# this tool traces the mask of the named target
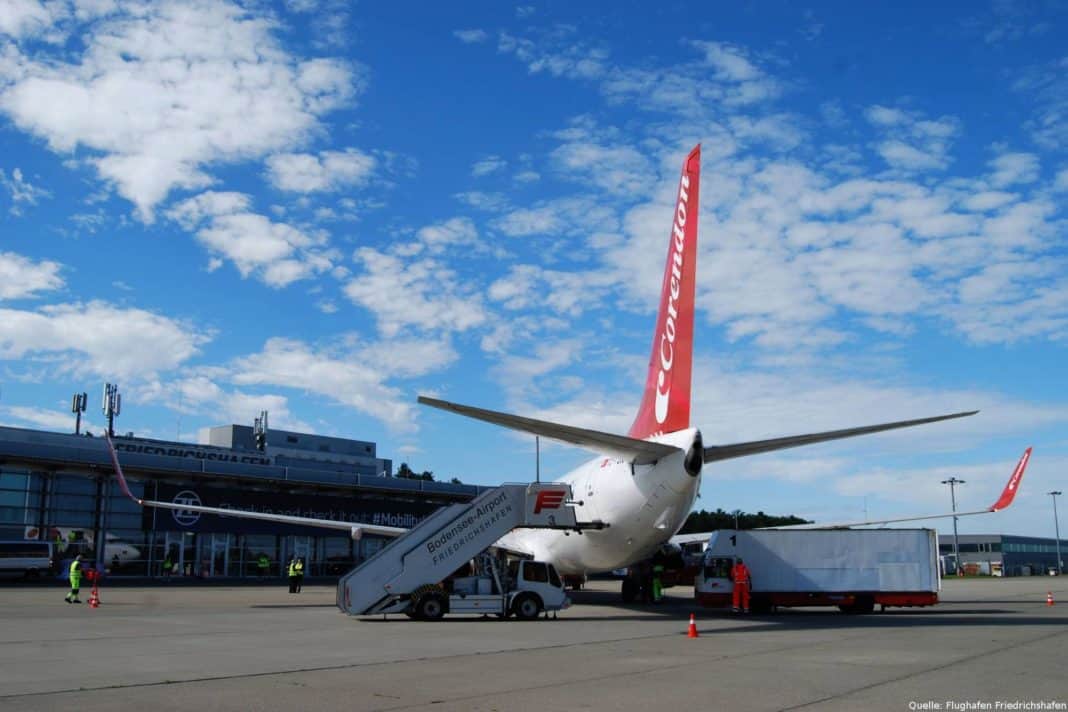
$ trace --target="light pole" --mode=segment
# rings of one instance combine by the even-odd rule
[[[958,576],[963,576],[963,569],[960,562],[957,522],[957,517],[953,516],[954,547],[955,565]],[[951,477],[941,482],[943,484],[949,484],[951,489],[951,496],[952,510],[955,516],[956,507],[955,502],[955,485],[960,484],[965,484],[964,480],[955,477]]]
[[[1056,547],[1057,563],[1057,569],[1058,575],[1063,574],[1063,564],[1061,555],[1059,531],[1059,525],[1056,502],[1056,497],[1063,493],[1060,491],[1052,491],[1048,493],[1051,497],[1053,501],[1055,524]]]

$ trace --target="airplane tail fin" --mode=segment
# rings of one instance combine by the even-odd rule
[[[628,434],[632,438],[643,439],[658,433],[674,432],[690,427],[691,384],[699,195],[700,149],[699,143],[689,154],[683,164],[667,254],[660,305],[651,350],[647,380],[639,410]]]

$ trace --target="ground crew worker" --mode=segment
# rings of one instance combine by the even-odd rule
[[[297,559],[295,563],[296,581],[296,593],[300,593],[302,590],[302,585],[304,577],[304,561],[302,557]]]
[[[171,575],[173,567],[173,563],[169,554],[168,554],[162,563],[162,573],[165,577],[169,578]]]
[[[257,566],[258,566],[260,578],[264,579],[268,577],[270,566],[270,561],[268,557],[265,553],[261,553],[258,559]]]
[[[297,580],[298,576],[296,567],[298,559],[292,556],[288,564],[289,588],[289,594],[297,593]]]
[[[71,562],[69,570],[69,578],[71,591],[64,599],[69,603],[81,603],[78,597],[80,587],[82,572],[82,555],[78,554]]]
[[[744,563],[742,558],[739,557],[732,569],[733,592],[732,605],[732,612],[749,613],[750,603],[751,577],[748,569]]]
[[[664,569],[664,565],[656,564],[653,568],[652,591],[652,598],[654,603],[658,603],[662,601],[663,593],[662,576]]]

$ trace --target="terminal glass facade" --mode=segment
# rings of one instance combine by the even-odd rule
[[[169,510],[143,508],[122,495],[113,477],[97,477],[79,473],[47,472],[0,465],[0,540],[43,540],[52,542],[57,576],[65,570],[65,562],[80,552],[86,560],[98,562],[113,576],[258,578],[285,576],[285,565],[291,556],[303,556],[308,576],[338,576],[383,545],[381,538],[368,536],[357,542],[340,532],[331,536],[327,530],[315,530],[318,534],[262,532],[262,523],[228,518],[226,527],[232,531],[182,530],[173,519]],[[161,487],[192,487],[188,482],[129,480],[134,497],[157,499]],[[324,508],[337,499],[337,493],[298,492],[300,497],[322,499]],[[283,500],[290,494],[262,484],[263,495]],[[269,565],[265,568],[259,565],[264,554]],[[212,489],[199,484],[195,487],[202,492]],[[230,484],[230,489],[246,485]]]

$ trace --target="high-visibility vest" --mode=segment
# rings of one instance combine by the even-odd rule
[[[288,569],[288,576],[292,577],[297,575],[297,563],[291,560]]]
[[[164,571],[170,571],[173,565],[169,557],[162,562],[162,567]]]
[[[76,559],[71,562],[69,570],[69,576],[72,581],[79,581],[81,577],[81,562]]]
[[[259,568],[263,569],[267,569],[270,565],[270,561],[266,555],[261,555],[258,560],[258,564]]]
[[[304,569],[304,563],[298,560],[294,565],[294,569],[297,575],[303,575]]]

